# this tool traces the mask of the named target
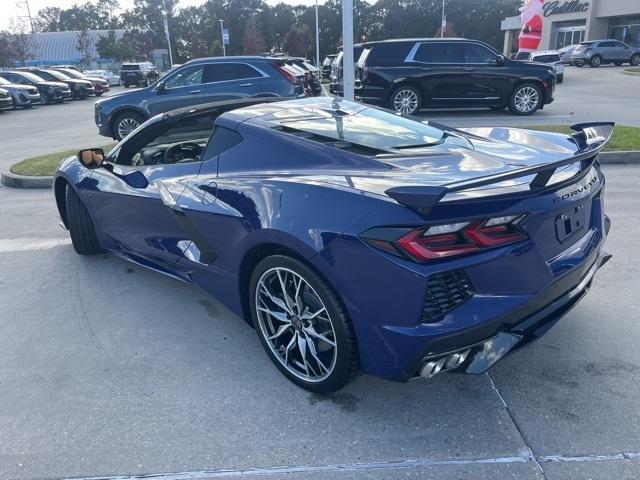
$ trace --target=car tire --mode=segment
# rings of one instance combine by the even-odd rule
[[[542,91],[539,86],[533,83],[525,83],[517,86],[513,91],[510,97],[509,106],[509,110],[514,114],[523,116],[530,115],[537,111],[542,104]]]
[[[141,114],[134,112],[125,112],[117,115],[113,122],[113,130],[116,140],[120,141],[127,135],[145,121],[145,119]]]
[[[98,243],[93,222],[86,208],[73,188],[67,184],[65,195],[65,207],[67,224],[74,249],[79,255],[95,255],[103,252]]]
[[[31,104],[24,104],[26,105],[23,105],[20,107],[26,110],[27,109],[30,109],[34,106]]]
[[[305,263],[287,255],[272,255],[259,262],[253,270],[249,283],[249,303],[251,315],[259,339],[266,353],[283,375],[302,388],[315,393],[332,393],[342,388],[356,378],[360,372],[358,350],[354,331],[345,307],[337,294],[329,284]],[[287,293],[283,293],[282,284]]]
[[[129,88],[129,84],[124,83],[121,85],[125,88]]]
[[[596,68],[598,68],[602,63],[602,57],[599,55],[594,55],[590,60],[589,62],[591,67]]]
[[[96,93],[95,95],[96,97],[100,97],[105,93],[103,92],[99,92],[101,93]]]
[[[422,107],[422,95],[416,88],[410,85],[402,85],[395,88],[390,95],[389,106],[394,111],[403,115],[413,115],[418,113]]]
[[[624,63],[620,61],[615,61],[613,62],[615,66],[620,66]]]
[[[639,66],[640,64],[640,54],[637,53],[633,55],[632,56],[630,59],[630,65],[635,66]]]
[[[564,77],[563,79],[563,74],[558,76],[557,75],[556,82],[556,83],[561,84],[559,83],[563,83]]]

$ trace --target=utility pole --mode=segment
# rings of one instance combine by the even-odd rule
[[[445,6],[445,1],[447,0],[442,0],[442,7],[441,26],[441,33],[440,37],[443,38],[444,36],[444,30],[446,26]]]
[[[31,33],[34,33],[34,28],[33,19],[30,10],[30,8],[28,0],[23,0],[19,1],[16,1],[15,4],[18,8],[22,8],[23,4],[27,9],[27,15],[29,19],[31,29]],[[23,18],[26,16],[18,16],[18,18]]]
[[[348,100],[354,101],[354,82],[355,78],[354,65],[353,28],[353,0],[342,0],[342,26],[343,48],[343,97]]]
[[[220,22],[221,32],[222,43],[223,51],[223,56],[227,57],[226,56],[226,51],[224,33],[223,20],[221,19],[218,21]]]
[[[319,57],[320,59],[319,40],[319,30],[318,9],[318,0],[316,0],[315,5],[315,12],[316,34],[316,67],[319,72],[320,70],[320,62]]]
[[[171,41],[169,27],[168,14],[165,0],[161,0],[163,1],[163,5],[164,23],[165,33],[168,45],[169,61],[169,67],[171,68],[173,65],[172,56]]]

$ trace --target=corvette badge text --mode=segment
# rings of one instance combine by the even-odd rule
[[[585,182],[585,183],[570,191],[561,195],[561,196],[554,198],[553,202],[555,203],[562,200],[565,200],[581,193],[585,192],[590,189],[593,185],[597,184],[599,180],[597,174],[594,176]]]

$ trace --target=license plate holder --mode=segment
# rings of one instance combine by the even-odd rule
[[[555,222],[555,226],[556,236],[559,242],[563,242],[568,238],[585,229],[587,221],[585,204],[581,204],[572,207],[556,217]]]

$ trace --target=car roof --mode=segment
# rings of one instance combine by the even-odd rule
[[[209,62],[213,61],[216,62],[222,62],[245,61],[268,60],[268,57],[260,56],[218,56],[214,57],[207,57],[194,59],[187,62],[184,64],[195,64]],[[276,59],[288,58],[288,55],[283,57],[271,57]]]
[[[543,51],[539,51],[531,52],[532,56],[551,55],[556,55],[560,53],[556,50],[545,50]]]
[[[472,41],[480,43],[484,43],[479,41],[460,37],[425,37],[423,38],[411,38],[391,39],[375,41],[365,42],[361,44],[366,46],[378,44],[391,43],[414,42],[430,41],[431,42],[445,42],[452,41],[456,42],[463,41]]]

